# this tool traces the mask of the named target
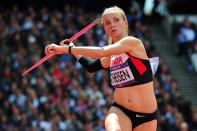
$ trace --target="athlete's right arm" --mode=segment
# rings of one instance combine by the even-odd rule
[[[79,62],[87,71],[91,73],[94,72],[95,72],[102,69],[107,68],[109,67],[110,59],[110,57],[104,57],[99,59],[95,59],[83,56],[77,54],[73,54],[75,57]],[[60,42],[60,45],[63,46],[65,45],[66,40],[64,40]],[[69,43],[73,46],[75,46],[74,43]]]
[[[94,72],[95,72],[102,69],[110,67],[109,66],[109,59],[110,61],[109,57],[105,57],[100,59],[94,59],[87,57],[78,55],[74,55],[79,62],[87,71],[91,73]]]

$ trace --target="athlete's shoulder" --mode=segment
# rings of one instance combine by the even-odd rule
[[[132,36],[127,36],[128,39],[137,39],[140,40],[136,37]]]
[[[135,37],[131,36],[128,36],[124,38],[125,44],[128,44],[132,46],[136,46],[138,44],[142,44],[141,40]]]
[[[133,36],[127,36],[123,38],[126,40],[131,41],[141,42],[141,40]]]

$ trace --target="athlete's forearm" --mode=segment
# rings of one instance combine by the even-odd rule
[[[100,59],[94,59],[87,57],[76,54],[73,54],[75,57],[79,62],[87,71],[91,73],[94,72],[98,71],[99,70],[104,69],[101,64],[101,63]]]
[[[103,55],[104,53],[102,52],[104,52],[102,47],[92,47],[88,46],[86,47],[72,47],[71,52],[73,55],[76,55],[76,54],[79,55],[79,56],[77,56],[77,58],[81,55],[84,56],[94,58],[101,58],[105,55]]]
[[[89,73],[95,72],[99,70],[104,69],[101,64],[101,63],[100,59],[93,59],[88,57],[82,56],[79,58],[79,63],[89,72],[91,72]]]
[[[77,59],[81,56],[79,55],[93,58],[102,58],[103,56],[103,52],[104,52],[102,47],[94,47],[90,46],[82,47],[77,47],[75,46],[70,49],[71,50],[71,54],[75,55]],[[63,54],[64,53],[69,54],[69,46],[58,46],[54,48],[58,51],[55,51],[59,54]]]

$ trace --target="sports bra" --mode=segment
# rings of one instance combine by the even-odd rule
[[[121,88],[130,86],[134,86],[144,84],[153,81],[153,76],[156,71],[155,69],[154,73],[151,71],[153,70],[149,59],[147,60],[134,57],[127,53],[123,53],[123,54],[116,55],[112,55],[111,57],[110,66],[110,71],[111,83],[114,88]],[[157,65],[156,69],[157,69],[158,65]],[[152,61],[154,61],[153,59]]]

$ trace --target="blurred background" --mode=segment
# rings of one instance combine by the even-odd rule
[[[160,61],[158,70],[154,79],[154,89],[158,104],[158,109],[160,113],[158,121],[158,131],[197,131],[197,35],[197,12],[194,0],[126,0],[122,1],[114,0],[101,0],[97,1],[89,0],[58,0],[54,1],[42,0],[9,0],[5,1],[1,1],[0,8],[0,106],[0,131],[12,130],[17,131],[50,131],[54,130],[63,131],[105,131],[104,126],[104,118],[112,102],[112,97],[114,89],[110,85],[109,73],[108,69],[89,74],[76,60],[72,55],[58,55],[54,56],[22,78],[21,74],[36,62],[45,56],[44,52],[44,48],[47,44],[54,43],[58,43],[65,38],[69,38],[85,27],[99,16],[105,8],[116,5],[123,8],[127,16],[129,24],[129,34],[138,38],[142,41],[147,51],[149,57],[160,56]],[[107,42],[107,38],[104,30],[102,24],[100,23],[73,42],[77,45],[92,46],[105,46]]]

